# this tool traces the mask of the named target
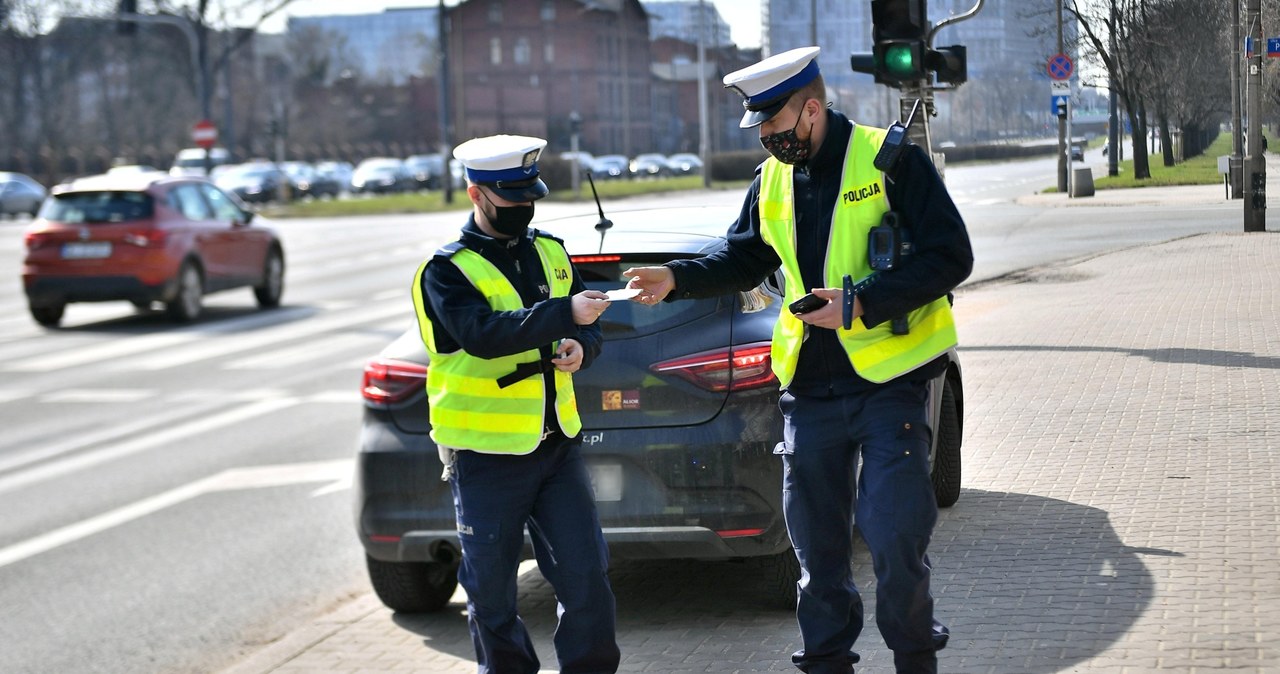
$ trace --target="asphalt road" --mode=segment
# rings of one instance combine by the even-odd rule
[[[457,234],[459,214],[284,221],[277,224],[286,246],[286,289],[282,309],[259,313],[248,289],[208,297],[207,314],[193,326],[175,326],[158,314],[137,315],[127,303],[70,306],[62,330],[44,331],[28,318],[18,278],[24,221],[0,220],[0,269],[11,270],[0,288],[0,543],[0,672],[93,671],[216,671],[367,589],[360,547],[354,536],[348,484],[360,413],[360,372],[365,360],[413,322],[408,285],[415,266],[430,252]],[[1013,199],[1055,183],[1053,160],[949,169],[947,179],[968,223],[978,261],[972,283],[1028,267],[1202,231],[1235,231],[1239,226],[1238,202],[1217,207],[1047,208],[1016,204]],[[681,194],[630,200],[616,208],[713,201],[738,202],[742,195],[737,191]],[[594,203],[539,205],[539,217],[594,211]]]

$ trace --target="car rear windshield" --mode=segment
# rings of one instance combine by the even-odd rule
[[[151,218],[155,212],[151,196],[145,192],[131,191],[84,191],[58,194],[46,201],[38,216],[50,221],[74,224],[120,223]]]
[[[719,299],[712,298],[689,301],[661,302],[654,306],[640,305],[630,301],[616,301],[600,316],[600,325],[606,335],[617,337],[636,337],[659,332],[687,323],[716,311],[719,305]],[[610,255],[608,261],[590,262],[579,261],[575,264],[587,288],[606,292],[625,287],[628,279],[621,274],[624,269],[640,266],[655,266],[670,261],[670,257],[655,258],[645,257],[625,257],[615,260]]]

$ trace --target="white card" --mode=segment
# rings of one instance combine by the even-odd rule
[[[607,297],[610,301],[615,301],[628,300],[635,297],[641,293],[641,289],[637,288],[619,288],[621,289],[610,290],[605,293]]]

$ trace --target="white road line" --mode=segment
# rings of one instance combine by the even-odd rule
[[[136,354],[149,354],[160,349],[198,341],[207,342],[212,335],[232,337],[228,341],[235,341],[235,335],[225,335],[266,323],[276,323],[296,315],[304,315],[309,309],[297,308],[266,312],[209,325],[197,325],[162,333],[135,336],[125,339],[117,339],[90,346],[80,346],[57,353],[45,354],[22,362],[4,365],[3,370],[19,372],[45,372],[93,363],[105,363]]]
[[[32,391],[14,390],[0,390],[0,403],[15,401],[31,397],[34,395]]]
[[[301,323],[277,326],[253,333],[248,333],[217,340],[207,340],[156,353],[148,353],[125,359],[115,360],[104,365],[111,370],[132,371],[152,371],[175,367],[240,352],[258,349],[280,342],[307,337],[356,325],[375,323],[396,316],[412,316],[412,307],[401,304],[388,304],[359,311],[321,317]],[[305,350],[306,345],[297,345],[299,349]]]
[[[252,403],[156,432],[149,435],[38,466],[24,471],[0,478],[0,494],[53,478],[178,441],[184,438],[205,433],[220,427],[232,425],[255,417],[272,413],[299,404],[300,400],[296,398],[283,398]]]
[[[122,439],[130,435],[151,429],[165,427],[178,419],[200,415],[219,406],[226,404],[226,398],[208,399],[201,404],[169,408],[160,413],[144,417],[128,422],[115,424],[97,431],[74,435],[59,442],[42,443],[38,448],[0,457],[0,473],[36,463],[98,444]]]
[[[329,486],[312,493],[313,498],[320,490],[330,494],[339,485],[350,484],[354,461],[348,459],[295,464],[232,469],[135,502],[112,511],[75,523],[0,549],[0,568],[113,528],[207,493],[252,488],[284,486],[314,482],[329,482]]]
[[[160,392],[156,389],[99,389],[83,388],[79,389],[71,388],[42,395],[37,400],[43,403],[110,403],[135,402],[155,396]]]
[[[260,352],[222,365],[222,369],[229,370],[256,369],[276,369],[288,367],[351,349],[357,345],[369,345],[375,352],[377,347],[372,347],[376,340],[386,341],[379,336],[360,333],[339,333],[334,335],[309,341],[303,348],[294,345],[286,346],[265,352]]]

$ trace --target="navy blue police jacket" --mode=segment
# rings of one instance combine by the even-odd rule
[[[951,292],[972,272],[973,255],[965,224],[931,161],[922,149],[911,144],[885,188],[890,207],[901,215],[914,251],[893,272],[883,273],[877,282],[859,295],[865,326],[874,326],[909,312]],[[854,124],[840,112],[827,110],[827,133],[821,145],[808,162],[794,171],[794,197],[797,261],[805,286],[803,292],[826,286],[823,272],[833,213],[839,197],[845,154]],[[675,276],[675,290],[668,299],[711,297],[730,291],[754,288],[782,265],[775,251],[761,238],[759,213],[760,169],[745,197],[738,219],[729,229],[726,248],[701,258],[666,263]],[[812,327],[800,350],[795,376],[787,389],[793,393],[810,396],[850,395],[877,385],[858,376],[838,340],[835,330]],[[945,356],[902,376],[911,380],[930,380],[945,369]]]
[[[555,237],[531,228],[523,235],[509,240],[495,239],[483,233],[476,224],[472,213],[457,242],[436,252],[422,277],[421,284],[427,314],[434,325],[437,348],[442,352],[451,352],[460,348],[476,358],[494,358],[537,349],[545,359],[553,356],[553,341],[569,338],[577,340],[583,347],[582,369],[588,367],[600,353],[603,337],[598,323],[582,326],[575,324],[572,314],[571,296],[586,289],[577,269],[573,267],[570,297],[551,298],[550,287],[533,241],[535,236]],[[480,254],[507,278],[520,295],[525,308],[514,311],[494,311],[485,297],[448,258],[451,246],[464,246]],[[555,390],[553,372],[543,373],[548,420],[554,419]]]

